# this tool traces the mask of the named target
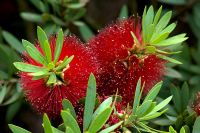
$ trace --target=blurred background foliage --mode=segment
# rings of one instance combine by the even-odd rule
[[[42,118],[34,112],[25,100],[23,96],[22,90],[20,87],[17,72],[13,65],[13,61],[19,61],[21,54],[24,50],[21,43],[22,38],[34,42],[36,37],[36,26],[38,25],[42,27],[48,35],[55,33],[61,26],[66,34],[74,34],[80,37],[82,41],[86,42],[102,28],[107,25],[119,19],[122,19],[137,13],[141,16],[145,5],[152,5],[158,9],[162,4],[165,11],[173,10],[173,16],[172,21],[176,21],[178,24],[174,32],[174,34],[185,32],[189,38],[184,45],[177,45],[177,48],[183,52],[174,56],[184,64],[180,65],[168,64],[168,68],[164,79],[165,83],[158,99],[158,101],[170,95],[174,95],[173,100],[169,106],[168,114],[152,121],[152,125],[164,130],[170,122],[176,130],[180,130],[182,126],[189,129],[192,127],[196,118],[196,113],[189,108],[192,104],[192,101],[195,100],[195,93],[200,90],[199,85],[200,81],[200,1],[198,0],[128,0],[1,0],[0,3],[0,84],[0,132],[10,132],[7,125],[9,122],[25,128],[30,131],[39,133],[42,132],[41,121]],[[56,120],[53,124],[57,124]]]

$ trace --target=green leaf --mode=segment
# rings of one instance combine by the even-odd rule
[[[183,126],[180,131],[180,133],[186,133],[185,129],[184,128]]]
[[[183,110],[187,108],[187,106],[189,103],[190,96],[188,95],[190,95],[189,90],[188,84],[185,82],[184,83],[182,86],[181,94],[182,98],[181,96],[182,104],[182,108]]]
[[[156,55],[160,58],[166,60],[172,63],[178,64],[182,64],[183,63],[175,59],[162,55]]]
[[[92,122],[88,130],[88,132],[95,133],[99,131],[103,126],[109,118],[112,112],[112,108],[110,107],[107,108],[98,115],[97,116]]]
[[[54,69],[57,71],[67,67],[68,64],[73,60],[74,56],[74,55],[70,56],[69,58],[66,56],[62,63],[57,67]]]
[[[180,113],[183,111],[182,108],[182,103],[180,90],[175,86],[174,86],[170,88],[170,91],[173,96],[173,101],[175,105],[176,110]]]
[[[163,81],[159,82],[151,89],[147,95],[144,100],[144,102],[150,100],[152,100],[153,101],[157,96],[162,86],[163,82],[161,82]]]
[[[48,41],[48,39],[45,33],[42,29],[42,28],[38,26],[37,29],[37,33],[38,39],[40,43],[39,43],[43,51],[48,62],[49,64],[51,62],[52,58],[50,45]]]
[[[94,106],[95,108],[96,94],[96,81],[95,76],[91,73],[89,77],[87,90],[85,102],[84,114],[83,121],[83,130],[85,131],[89,126],[91,122],[93,114]]]
[[[186,0],[157,0],[160,2],[173,5],[175,6],[176,5],[180,5],[178,6],[183,5],[187,4],[188,1]]]
[[[193,124],[193,129],[192,133],[200,133],[200,125],[199,127],[200,123],[200,116],[196,118],[198,119],[195,120],[194,126]]]
[[[20,99],[18,100],[12,104],[9,105],[6,112],[6,122],[9,123],[10,123],[19,111],[21,107],[22,103],[22,100]]]
[[[71,114],[72,114],[72,115],[76,120],[76,114],[73,106],[69,100],[67,99],[63,99],[62,103],[63,107],[64,110],[69,109]]]
[[[13,48],[20,53],[21,53],[25,50],[24,49],[22,45],[19,40],[10,33],[6,31],[3,31],[2,34],[7,43]]]
[[[37,72],[45,69],[41,67],[40,67],[25,63],[21,62],[15,62],[13,63],[15,67],[21,71],[26,72]]]
[[[51,85],[55,83],[56,83],[57,80],[56,75],[57,74],[53,73],[52,74],[51,73],[47,82],[47,85]]]
[[[169,133],[177,133],[171,125],[169,128]]]
[[[160,112],[156,112],[149,115],[147,115],[138,119],[141,121],[144,121],[154,119],[160,116],[168,110],[166,109]]]
[[[170,97],[169,97],[163,101],[161,102],[157,105],[155,107],[151,112],[152,113],[147,114],[149,115],[161,110],[163,108],[171,101],[172,97],[171,95]]]
[[[93,121],[95,117],[107,108],[111,106],[113,98],[111,97],[108,98],[102,102],[99,106],[95,111],[93,115]]]
[[[68,4],[67,7],[73,9],[78,9],[84,7],[86,5],[83,3],[75,3],[71,4]]]
[[[51,124],[48,117],[46,113],[43,115],[43,117],[44,131],[46,133],[53,133],[53,128],[52,130]]]
[[[32,133],[20,127],[16,126],[12,124],[8,124],[9,127],[13,133]]]
[[[0,103],[1,105],[6,95],[7,91],[7,87],[6,86],[2,86],[2,88],[0,85]]]
[[[157,12],[154,18],[153,24],[156,25],[160,17],[162,11],[162,7],[161,5]]]
[[[55,65],[58,60],[60,55],[60,54],[62,50],[63,45],[64,37],[62,29],[60,29],[58,33],[58,35],[56,41],[56,46],[54,54],[54,63]]]
[[[128,9],[127,5],[123,5],[120,11],[119,18],[121,19],[128,18]]]
[[[146,113],[151,106],[152,104],[152,100],[148,100],[148,101],[143,102],[141,106],[138,107],[136,112],[135,115],[137,115],[139,117],[143,116],[145,113],[146,115]]]
[[[182,34],[180,34],[169,38],[165,40],[161,41],[157,43],[153,43],[150,45],[159,46],[167,46],[180,43],[188,39],[186,36],[185,38],[186,34],[184,33]]]
[[[138,45],[140,45],[140,44],[137,38],[133,32],[131,30],[131,34],[133,38],[135,43]]]
[[[94,34],[87,24],[83,23],[83,25],[78,26],[80,33],[85,42],[86,42],[94,36]]]
[[[78,124],[74,118],[70,113],[69,111],[65,110],[63,111],[61,111],[61,115],[64,122],[64,124],[66,127],[70,127],[75,133],[81,133],[80,129]]]
[[[121,124],[122,126],[123,121],[121,121],[117,123],[105,129],[104,129],[98,133],[109,133],[113,131],[119,127]]]
[[[139,106],[140,102],[140,96],[141,82],[141,78],[138,79],[140,80],[138,80],[135,93],[133,105],[133,109],[132,112],[135,113],[138,106]]]
[[[42,23],[43,21],[42,16],[39,14],[27,12],[24,12],[20,13],[20,16],[25,20],[38,23]]]
[[[47,63],[44,57],[38,50],[35,46],[28,41],[24,40],[22,40],[22,43],[24,47],[30,56],[36,61],[42,64],[48,65],[47,64]]]
[[[75,133],[71,128],[67,126],[65,132],[66,133]]]

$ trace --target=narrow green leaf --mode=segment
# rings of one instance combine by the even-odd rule
[[[108,133],[112,132],[116,129],[121,125],[122,125],[123,121],[121,121],[117,123],[105,129],[104,129],[98,133]]]
[[[71,114],[72,114],[72,115],[76,120],[76,114],[73,106],[71,102],[67,99],[63,99],[62,103],[63,107],[64,110],[69,109]]]
[[[9,127],[13,133],[32,133],[18,126],[16,126],[12,124],[8,124]]]
[[[162,11],[162,7],[161,5],[157,12],[154,18],[153,24],[156,25],[160,17]]]
[[[200,123],[200,116],[196,118],[198,119],[195,120],[194,126],[193,124],[193,129],[192,133],[199,133],[200,131],[200,125],[199,127]]]
[[[66,68],[67,65],[73,60],[74,56],[74,55],[70,56],[69,58],[66,56],[62,63],[57,67],[55,69],[56,71]]]
[[[28,72],[37,72],[44,69],[45,68],[40,67],[25,63],[21,62],[15,62],[13,63],[15,67],[21,71]]]
[[[180,34],[169,38],[160,42],[156,43],[152,43],[151,45],[158,46],[167,46],[176,44],[181,43],[189,38],[185,37],[186,34],[184,33],[182,34]]]
[[[151,37],[150,44],[155,44],[160,42],[168,37],[170,33],[166,32],[162,34],[157,34],[156,33],[152,35],[152,38]],[[156,36],[154,37],[154,36]],[[157,37],[155,38],[155,37]]]
[[[55,65],[58,60],[60,55],[60,54],[62,50],[63,45],[64,37],[62,29],[60,29],[57,36],[56,42],[56,46],[54,54],[54,63]]]
[[[178,64],[182,64],[183,63],[179,61],[169,57],[162,55],[156,55],[160,58],[166,60],[172,63]]]
[[[123,5],[120,11],[119,18],[121,19],[128,18],[128,9],[127,5]]]
[[[95,133],[99,131],[109,118],[112,112],[112,108],[110,107],[107,108],[98,115],[97,116],[92,122],[88,130],[88,132]]]
[[[171,95],[170,97],[169,97],[163,101],[161,102],[157,105],[155,107],[151,112],[149,115],[161,110],[162,109],[171,101],[172,97]]]
[[[144,102],[141,104],[142,105],[138,107],[136,112],[135,115],[137,115],[139,117],[143,116],[148,110],[151,106],[152,102],[152,100],[149,100]]]
[[[108,98],[102,102],[99,106],[95,111],[93,115],[93,121],[95,117],[107,108],[111,106],[113,98],[111,97]]]
[[[57,74],[53,73],[49,76],[48,82],[47,80],[47,85],[51,85],[55,83],[56,83],[57,80],[56,75]]]
[[[141,78],[138,79],[140,80],[138,80],[135,93],[133,107],[133,111],[131,112],[135,113],[138,106],[139,106],[140,102],[140,96],[141,82]]]
[[[28,12],[24,12],[20,13],[20,16],[25,20],[38,23],[42,23],[43,21],[42,16],[39,14]]]
[[[180,131],[180,133],[186,133],[185,129],[184,128],[183,126]]]
[[[96,94],[96,81],[95,76],[91,73],[89,77],[87,90],[85,102],[84,114],[83,121],[83,130],[86,131],[84,130],[88,129],[89,126],[91,122],[93,114],[94,106],[95,108]]]
[[[169,133],[177,133],[171,125],[169,128]]]
[[[22,45],[19,40],[10,33],[6,31],[3,31],[2,34],[7,43],[13,48],[20,53],[21,53],[25,50],[24,49]]]
[[[44,131],[46,133],[53,133],[53,129],[52,129],[50,121],[46,113],[43,115],[43,117]]]
[[[35,46],[28,41],[24,40],[22,40],[22,43],[24,47],[30,56],[36,61],[42,64],[47,64],[47,63],[44,57],[38,50]]]
[[[37,33],[38,39],[40,43],[39,43],[43,51],[48,62],[49,63],[52,61],[50,43],[49,45],[48,39],[45,32],[43,31],[41,27],[38,26],[37,29]]]
[[[141,121],[145,121],[149,120],[154,119],[160,116],[168,110],[166,109],[160,112],[156,112],[150,115],[147,115],[138,119]]]
[[[83,25],[78,26],[80,33],[85,42],[86,42],[94,36],[94,34],[87,24],[83,23]]]
[[[165,28],[169,22],[171,18],[172,14],[172,11],[170,11],[168,12],[162,16],[162,17],[159,21],[156,26],[156,32],[158,33],[162,30],[164,29],[162,28]]]
[[[156,48],[156,52],[157,52],[161,54],[169,54],[167,55],[174,54],[178,54],[182,52],[180,51],[174,51],[170,52],[157,49]]]
[[[152,100],[153,101],[157,96],[160,90],[163,83],[161,80],[160,82],[159,82],[151,89],[147,95],[144,100],[144,102],[150,100]]]
[[[181,96],[182,102],[182,106],[183,110],[186,109],[189,103],[190,96],[188,95],[190,95],[189,90],[188,84],[185,82],[184,83],[182,86],[181,94],[182,98]]]
[[[133,38],[135,43],[138,45],[140,45],[140,44],[137,38],[133,32],[131,30],[131,34]]]
[[[146,46],[146,49],[148,53],[152,53],[151,54],[156,52],[156,47],[154,46]]]
[[[84,7],[86,5],[83,3],[75,3],[71,4],[68,4],[67,7],[73,9],[78,9]]]
[[[176,110],[180,113],[183,111],[182,108],[181,92],[180,91],[177,87],[173,85],[170,89],[171,94],[173,95],[173,101],[175,105]]]
[[[29,75],[39,77],[37,76],[49,75],[49,71],[48,70],[44,68],[44,69],[37,71],[38,72],[29,73]]]
[[[1,105],[6,95],[7,91],[7,87],[6,86],[2,86],[2,88],[0,85],[0,103]]]
[[[66,133],[75,133],[71,128],[67,126],[65,132]]]
[[[63,111],[61,111],[61,115],[64,122],[64,124],[67,128],[67,126],[71,128],[75,133],[81,133],[79,126],[77,122],[74,118],[69,111],[65,110]]]

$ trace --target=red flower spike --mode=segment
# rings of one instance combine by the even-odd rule
[[[101,95],[111,95],[115,94],[118,89],[119,95],[122,95],[124,101],[129,102],[133,100],[134,93],[138,79],[142,76],[142,80],[145,84],[144,93],[146,93],[159,81],[160,81],[164,73],[164,67],[165,61],[164,61],[153,54],[146,56],[142,57],[138,57],[137,55],[130,53],[134,43],[134,40],[130,33],[131,31],[134,32],[140,43],[142,40],[141,33],[141,24],[140,20],[135,24],[133,17],[132,17],[127,20],[122,21],[112,25],[104,29],[100,32],[98,36],[89,42],[90,47],[92,48],[98,59],[101,65],[102,71],[101,69],[100,80],[101,82],[98,87],[98,93]]]
[[[192,107],[199,117],[200,115],[200,92],[198,92],[196,96],[196,99],[192,106]]]
[[[21,81],[21,85],[23,89],[28,100],[37,111],[41,113],[47,113],[50,118],[54,118],[60,115],[60,112],[62,108],[62,100],[65,98],[69,100],[74,105],[76,105],[77,101],[81,98],[85,97],[87,86],[88,78],[90,73],[93,72],[93,73],[97,72],[98,66],[90,50],[83,45],[80,41],[78,41],[76,37],[72,36],[70,37],[65,37],[64,40],[63,45],[57,64],[61,63],[67,55],[69,57],[74,54],[73,60],[63,69],[60,78],[59,75],[55,83],[50,85],[47,84],[48,76],[35,80],[31,79],[34,77],[27,72],[20,72]],[[41,64],[34,60],[28,55],[24,54],[25,57],[24,62],[36,66],[41,66]],[[50,44],[52,53],[52,57],[53,57],[56,44],[57,37],[53,36],[50,40]],[[37,49],[42,53],[41,47],[38,45]]]
[[[93,38],[89,43],[89,45],[93,50],[97,58],[101,65],[101,73],[98,77],[100,82],[98,87],[98,91],[101,96],[108,95],[114,95],[117,90],[122,97],[125,102],[130,103],[133,99],[134,93],[138,79],[141,77],[143,84],[145,81],[144,93],[147,93],[157,82],[161,80],[164,74],[165,70],[165,66],[166,60],[174,63],[181,64],[180,62],[165,55],[179,53],[177,52],[169,52],[170,49],[167,49],[166,46],[174,45],[175,44],[180,43],[187,39],[184,34],[177,35],[172,37],[168,37],[175,27],[177,23],[168,24],[171,17],[171,11],[166,13],[160,18],[162,7],[160,7],[157,13],[154,13],[152,5],[147,11],[145,7],[142,19],[138,17],[134,18],[132,17],[126,20],[123,20],[109,26],[101,31],[97,37]]]

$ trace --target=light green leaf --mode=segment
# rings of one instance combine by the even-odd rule
[[[69,109],[71,114],[72,114],[72,115],[76,120],[76,114],[73,106],[71,102],[67,99],[63,99],[62,103],[63,107],[64,110]]]
[[[89,27],[89,26],[84,23],[83,24],[83,25],[78,26],[80,33],[85,42],[86,42],[94,36],[94,34],[90,28]]]
[[[19,40],[10,33],[6,31],[3,31],[2,34],[4,38],[9,45],[20,53],[21,53],[25,50],[24,49],[22,45]]]
[[[13,63],[15,67],[21,71],[26,72],[37,72],[42,70],[45,68],[40,67],[25,63],[21,62],[15,62]]]
[[[169,57],[162,55],[156,55],[160,58],[163,59],[176,64],[181,64],[183,63],[179,61]]]
[[[57,67],[55,69],[56,71],[60,70],[64,68],[66,68],[67,65],[73,60],[74,56],[74,55],[70,56],[69,58],[66,56],[62,63]]]
[[[169,133],[177,133],[173,128],[171,125],[169,128]]]
[[[93,121],[95,117],[107,108],[111,106],[113,98],[111,97],[108,98],[102,102],[99,106],[95,111],[93,115]]]
[[[156,112],[151,114],[152,115],[147,115],[138,119],[141,121],[145,121],[149,120],[154,119],[160,116],[168,110],[166,109],[160,112]]]
[[[146,113],[151,106],[152,104],[152,100],[148,100],[148,101],[143,102],[141,106],[138,107],[136,112],[135,115],[137,115],[139,117],[143,116],[145,113],[146,115]]]
[[[43,115],[43,117],[44,131],[46,133],[53,133],[53,129],[52,129],[50,121],[46,113]]]
[[[162,7],[161,5],[157,12],[154,18],[153,24],[156,25],[160,17],[162,11]]]
[[[83,121],[83,130],[86,131],[84,130],[88,129],[89,126],[91,122],[93,115],[93,111],[95,106],[96,96],[96,81],[95,76],[91,73],[89,77],[87,90],[85,102],[84,114]]]
[[[32,133],[18,126],[16,126],[12,124],[8,124],[9,127],[13,133]]]
[[[48,82],[47,80],[47,85],[51,85],[55,83],[56,83],[57,80],[56,75],[57,74],[53,73],[49,76]]]
[[[171,101],[172,97],[171,95],[170,97],[169,97],[163,101],[161,102],[157,105],[155,107],[151,112],[152,113],[147,114],[149,115],[161,110],[163,108]]]
[[[43,51],[48,62],[49,64],[51,62],[52,58],[50,45],[48,41],[48,39],[45,33],[42,29],[42,28],[38,26],[37,29],[37,33],[38,39],[40,43],[39,43]]]
[[[79,126],[77,122],[74,118],[69,111],[65,110],[63,111],[61,111],[61,115],[64,122],[64,124],[66,127],[70,127],[75,133],[81,133]]]
[[[65,132],[66,133],[75,133],[71,128],[67,126]]]
[[[63,45],[64,37],[62,29],[60,29],[58,33],[58,35],[56,41],[56,46],[54,54],[54,64],[58,61],[60,54],[62,50]]]
[[[117,123],[105,129],[104,129],[98,133],[109,133],[113,131],[119,127],[121,124],[122,126],[123,121],[121,121]]]
[[[180,34],[169,38],[165,40],[161,41],[157,43],[153,43],[150,45],[159,46],[167,46],[177,44],[182,42],[188,39],[186,36],[185,38],[186,34],[184,33],[182,34]]]
[[[180,131],[180,133],[186,133],[185,129],[184,128],[183,126]]]
[[[133,38],[135,43],[138,45],[140,45],[140,44],[137,38],[133,32],[131,30],[131,34]]]
[[[34,45],[29,42],[25,40],[22,40],[22,43],[24,47],[30,56],[36,61],[42,64],[48,65],[47,64],[47,63],[44,57],[38,50]]]
[[[139,106],[140,102],[140,96],[141,82],[141,78],[138,79],[140,80],[138,80],[135,93],[133,105],[133,109],[132,112],[135,113],[138,106]]]
[[[120,11],[119,18],[121,19],[128,18],[128,9],[127,5],[123,5]]]
[[[24,12],[20,13],[20,16],[25,20],[38,23],[42,23],[43,21],[42,16],[39,14],[27,12]]]
[[[144,100],[144,102],[150,100],[152,100],[153,101],[157,96],[160,90],[163,83],[161,80],[160,82],[159,82],[151,89],[147,95]]]
[[[96,117],[92,122],[88,130],[88,132],[95,133],[99,131],[109,118],[112,112],[112,108],[110,107],[107,108],[98,115]]]
[[[84,7],[86,5],[83,3],[75,3],[71,4],[68,4],[67,7],[73,9],[78,9]]]
[[[193,129],[192,133],[199,133],[200,131],[200,125],[199,127],[200,123],[200,116],[196,118],[198,119],[195,120],[194,126],[193,124]]]

